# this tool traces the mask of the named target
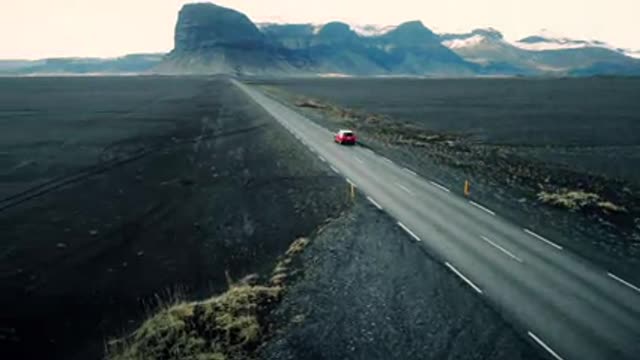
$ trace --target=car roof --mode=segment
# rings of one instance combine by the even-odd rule
[[[348,132],[353,133],[353,131],[348,129],[343,129],[339,130],[339,133],[344,133]]]

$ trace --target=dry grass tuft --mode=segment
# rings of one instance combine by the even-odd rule
[[[299,238],[293,242],[288,250],[287,249],[286,255],[289,257],[297,255],[304,251],[304,249],[308,246],[309,242],[310,242],[308,238]]]
[[[598,194],[577,190],[572,191],[566,190],[562,190],[554,193],[543,191],[538,194],[538,198],[541,202],[555,206],[568,209],[574,211],[589,207],[590,208],[597,208],[607,212],[619,213],[626,212],[626,210],[623,206],[619,206],[609,201],[603,200]]]
[[[328,106],[311,99],[306,99],[308,100],[303,100],[296,102],[295,106],[299,107],[303,107],[317,109],[326,109]]]
[[[281,287],[249,286],[236,286],[219,296],[203,302],[183,303],[162,310],[143,324],[130,338],[111,342],[109,346],[109,358],[113,360],[164,359],[210,360],[251,359],[252,352],[260,344],[265,326],[265,316],[274,304],[278,303],[282,291]]]
[[[222,295],[201,302],[179,303],[168,305],[142,324],[140,328],[127,338],[111,341],[107,346],[108,360],[140,360],[144,359],[165,360],[247,360],[255,359],[255,351],[268,335],[267,316],[283,296],[287,280],[291,278],[290,269],[294,257],[302,253],[309,243],[309,239],[301,238],[293,242],[288,250],[275,268],[269,286],[264,286],[253,284],[257,279],[257,275],[250,275],[237,284],[226,273],[230,289]]]
[[[598,201],[598,206],[602,209],[609,212],[616,213],[625,213],[628,211],[625,207],[617,205],[609,201],[600,201],[599,203]]]

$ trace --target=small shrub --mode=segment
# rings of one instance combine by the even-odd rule
[[[612,213],[620,213],[628,211],[622,206],[616,205],[610,201],[604,200],[597,194],[579,190],[575,191],[562,190],[562,191],[554,193],[543,191],[538,194],[538,198],[541,202],[555,206],[568,209],[573,211],[580,210],[584,208],[593,208]]]

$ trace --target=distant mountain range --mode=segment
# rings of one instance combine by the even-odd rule
[[[80,75],[99,74],[138,74],[151,72],[155,66],[159,65],[163,60],[166,54],[132,54],[123,57],[106,59],[107,58],[54,58],[39,60],[0,60],[0,75],[71,75],[76,74]]]
[[[175,32],[175,48],[168,54],[145,54],[131,55],[116,59],[50,59],[35,61],[0,61],[0,74],[101,74],[124,73],[197,74],[218,74],[298,76],[336,75],[375,76],[580,76],[603,75],[640,75],[640,53],[618,49],[599,41],[584,41],[544,35],[530,36],[515,42],[506,41],[501,33],[494,29],[480,29],[464,34],[436,34],[416,20],[395,26],[358,26],[337,22],[320,25],[310,24],[293,24],[253,23],[245,14],[212,4],[186,4],[180,11]]]

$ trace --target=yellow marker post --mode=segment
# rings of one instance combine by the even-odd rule
[[[469,197],[471,192],[470,187],[471,185],[469,180],[466,180],[464,186],[464,195],[467,197]]]
[[[352,184],[350,184],[351,196],[351,197],[352,202],[355,198],[355,186]]]

